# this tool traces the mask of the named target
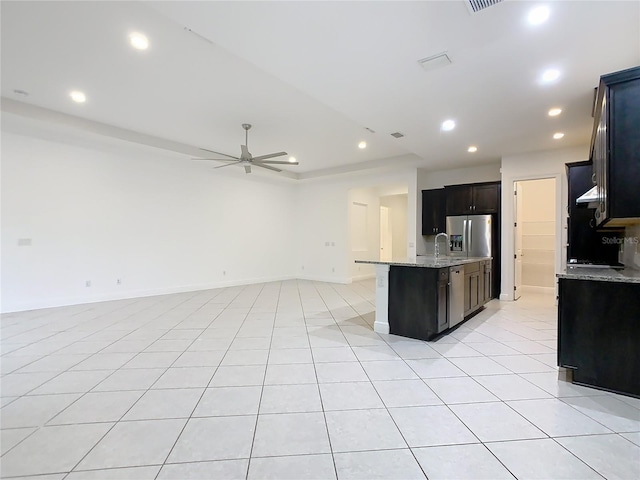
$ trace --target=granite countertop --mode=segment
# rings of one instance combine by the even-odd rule
[[[416,260],[406,259],[401,259],[389,261],[373,260],[355,260],[355,263],[374,264],[396,266],[404,266],[430,268],[443,268],[477,262],[485,260],[489,260],[493,257],[473,257],[467,258],[461,257],[441,256],[436,259],[432,254],[427,256],[417,256]]]
[[[614,282],[627,283],[640,283],[640,270],[628,269],[616,270],[618,269],[600,268],[576,267],[568,267],[564,272],[556,274],[558,278],[574,279],[579,280],[588,280]]]

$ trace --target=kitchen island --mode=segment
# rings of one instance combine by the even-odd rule
[[[472,258],[441,256],[419,256],[415,259],[403,259],[390,261],[368,260],[356,260],[356,263],[374,264],[376,269],[376,309],[374,331],[381,333],[389,333],[424,340],[429,340],[474,314],[492,297],[491,278],[491,257],[476,257]]]
[[[573,382],[640,398],[640,271],[629,269],[620,270],[593,268],[570,268],[557,275],[559,282],[558,323],[558,365],[572,370]]]

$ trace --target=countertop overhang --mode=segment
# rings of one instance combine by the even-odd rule
[[[472,263],[493,259],[490,257],[471,257],[469,258],[461,257],[441,256],[436,259],[433,255],[428,256],[418,256],[415,260],[409,259],[401,259],[389,261],[373,260],[355,260],[355,263],[411,267],[434,268],[444,268]]]
[[[600,281],[626,283],[640,283],[640,270],[628,269],[629,268],[620,270],[616,269],[579,267],[577,268],[568,267],[565,271],[556,275],[558,278],[580,280]]]

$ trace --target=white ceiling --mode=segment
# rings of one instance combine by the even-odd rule
[[[472,15],[463,1],[423,2],[188,2],[1,2],[2,40],[2,96],[35,106],[88,120],[93,126],[103,124],[194,147],[202,147],[238,156],[244,139],[241,123],[253,123],[248,143],[254,156],[284,150],[299,159],[300,165],[285,168],[301,178],[403,162],[435,170],[497,161],[504,155],[587,144],[591,135],[593,90],[602,74],[640,65],[640,2],[598,1],[538,2],[506,1]],[[454,63],[436,70],[424,71],[416,61],[446,50]],[[534,28],[525,21],[529,9],[547,3],[552,13],[547,23]],[[143,53],[130,48],[127,35],[134,30],[148,35],[152,47]],[[543,86],[538,81],[542,71],[551,66],[563,72],[559,82]],[[76,88],[87,93],[86,104],[71,103],[67,93]],[[440,122],[453,117],[459,126],[452,132],[440,132]],[[558,118],[549,118],[546,111],[556,105],[564,110]],[[566,134],[560,142],[550,137],[558,130]],[[356,143],[366,139],[369,148],[359,151]],[[465,151],[472,143],[480,148],[474,155]],[[396,130],[406,135],[399,140],[389,136]],[[30,93],[26,97],[13,92],[17,89]]]

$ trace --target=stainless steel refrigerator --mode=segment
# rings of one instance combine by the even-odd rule
[[[450,216],[446,217],[446,232],[449,238],[449,255],[453,256],[470,257],[488,257],[492,256],[491,225],[492,219],[492,215],[465,215],[463,216]]]

